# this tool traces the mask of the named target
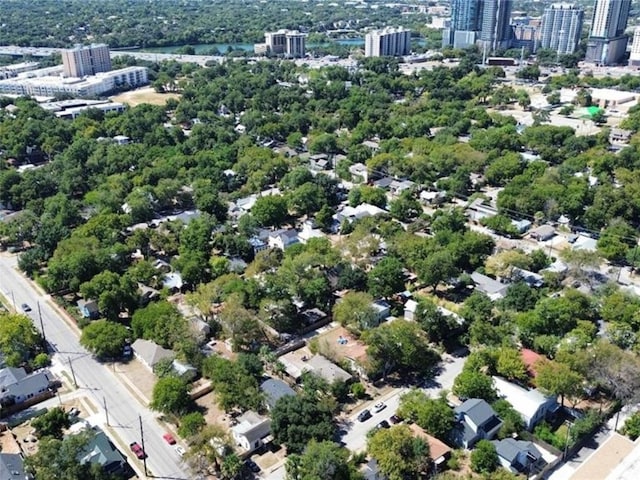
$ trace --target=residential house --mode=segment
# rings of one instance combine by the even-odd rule
[[[303,322],[304,326],[300,329],[301,333],[305,333],[314,330],[323,326],[330,323],[331,319],[326,313],[321,310],[317,308],[311,308],[303,311],[299,313],[300,318]]]
[[[271,233],[268,238],[268,244],[269,248],[275,248],[279,249],[283,251],[292,245],[299,243],[299,240],[297,231],[293,229],[281,229]]]
[[[545,358],[545,357],[530,349],[523,348],[520,352],[522,360],[524,364],[527,369],[527,372],[531,378],[535,378],[537,374],[536,369],[536,364],[540,361]]]
[[[299,349],[291,351],[281,356],[279,360],[283,365],[287,374],[297,381],[306,372],[311,372],[326,380],[330,385],[337,381],[349,382],[353,378],[351,374],[347,372],[325,357],[320,354],[313,354],[308,348],[304,347]]]
[[[137,339],[131,346],[135,356],[139,360],[152,371],[159,362],[165,359],[172,359],[175,357],[175,353],[171,350],[166,349],[156,344],[155,342],[143,339]]]
[[[535,389],[529,390],[503,379],[499,377],[493,377],[494,381],[494,385],[499,396],[508,401],[524,420],[525,428],[530,431],[540,422],[552,416],[560,407],[555,397],[543,395],[539,390]]]
[[[25,472],[23,459],[20,454],[8,453],[0,453],[0,480],[32,480],[33,477]]]
[[[316,228],[315,222],[312,220],[307,220],[303,222],[301,231],[297,235],[300,243],[306,244],[310,239],[315,238],[322,238],[326,236],[321,230]]]
[[[257,236],[253,236],[248,239],[249,244],[252,246],[255,255],[259,252],[263,250],[265,250],[269,248],[267,242]]]
[[[617,128],[612,128],[609,135],[609,139],[610,143],[615,144],[628,144],[634,131]]]
[[[99,316],[99,312],[98,305],[96,301],[91,299],[80,299],[77,303],[78,308],[83,318],[93,319],[97,319]]]
[[[413,321],[415,318],[415,314],[418,306],[418,302],[412,299],[410,299],[405,302],[404,307],[404,317],[406,320]]]
[[[485,199],[478,197],[468,206],[466,211],[467,215],[471,221],[479,223],[484,219],[494,217],[499,213],[495,207],[485,203]]]
[[[471,278],[475,284],[475,289],[487,295],[493,301],[503,298],[506,294],[508,287],[508,285],[502,283],[485,275],[478,272],[472,272]]]
[[[311,170],[318,171],[322,171],[326,170],[331,167],[331,163],[330,163],[328,155],[324,154],[316,154],[309,157],[309,165]]]
[[[357,339],[345,328],[341,326],[324,333],[317,338],[320,351],[330,351],[332,360],[339,363],[346,362],[349,366],[349,370],[366,379],[368,375],[370,364],[367,352],[367,345]]]
[[[446,467],[442,466],[450,457],[452,450],[450,447],[440,440],[428,434],[420,427],[413,422],[409,427],[414,436],[424,439],[429,446],[429,454],[434,470],[441,471]]]
[[[364,203],[356,207],[346,206],[332,217],[340,224],[345,220],[351,222],[364,218],[388,213],[386,210],[370,204]]]
[[[184,284],[181,274],[178,272],[174,271],[168,273],[163,276],[162,284],[163,288],[167,288],[170,292],[175,293],[182,291]]]
[[[532,225],[531,221],[524,219],[520,219],[522,220],[512,220],[511,223],[516,229],[519,234],[523,234],[527,232],[531,226]]]
[[[352,176],[352,181],[357,182],[368,183],[369,178],[367,166],[362,163],[356,163],[348,167],[349,172]]]
[[[520,280],[524,281],[527,285],[533,288],[540,288],[545,284],[543,276],[537,273],[524,269],[517,267],[512,267],[511,272],[511,281]]]
[[[296,392],[286,383],[284,381],[277,379],[271,378],[262,382],[260,386],[261,391],[265,394],[265,402],[268,410],[272,410],[280,399],[287,396],[295,396]]]
[[[466,448],[471,448],[478,441],[484,439],[491,439],[496,435],[502,426],[502,422],[490,405],[485,400],[479,399],[468,399],[462,404],[456,407],[454,411],[457,424],[454,428],[453,435],[455,443]]]
[[[361,143],[361,145],[368,148],[374,152],[374,153],[378,151],[380,147],[378,142],[373,140],[366,140]]]
[[[443,204],[446,200],[446,192],[440,191],[429,191],[423,190],[419,195],[419,199],[423,204],[430,205],[434,205],[432,206]]]
[[[52,396],[52,390],[58,381],[46,368],[29,374],[27,374],[25,369],[21,367],[16,368],[8,367],[0,370],[0,403],[4,406],[16,405],[27,402],[32,403]]]
[[[496,440],[492,442],[496,449],[501,465],[506,469],[516,474],[523,473],[528,476],[540,471],[546,464],[541,452],[532,442],[528,441],[517,440],[513,438],[507,438],[500,440]]]
[[[116,476],[129,475],[131,471],[126,459],[118,449],[114,445],[103,431],[97,430],[96,434],[92,437],[78,458],[81,464],[90,463],[100,465],[106,474]]]
[[[410,180],[405,179],[403,180],[393,180],[389,186],[389,190],[393,196],[399,196],[405,191],[411,191],[415,187],[415,183]]]
[[[546,225],[546,224],[538,227],[530,231],[529,234],[532,238],[538,241],[545,241],[549,240],[555,236],[556,234],[555,228],[551,225]]]
[[[242,448],[244,454],[250,453],[260,448],[270,442],[271,424],[271,420],[267,417],[262,416],[253,411],[247,411],[236,419],[238,423],[231,428],[232,436],[237,445]]]
[[[390,316],[390,307],[389,303],[382,299],[378,299],[373,302],[371,306],[376,313],[376,317],[378,322],[379,323],[385,319]]]
[[[389,190],[391,185],[394,181],[392,177],[387,176],[383,176],[383,177],[373,182],[373,186],[384,190]]]

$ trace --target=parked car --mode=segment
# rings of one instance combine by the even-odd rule
[[[371,412],[367,409],[364,409],[357,417],[357,419],[361,422],[363,422],[367,420],[372,416]]]
[[[245,462],[245,464],[250,471],[254,473],[259,473],[261,470],[259,466],[252,460],[251,459],[247,459]]]
[[[377,426],[377,428],[381,429],[385,429],[390,428],[390,425],[388,421],[386,420],[382,420]]]
[[[175,449],[178,454],[180,457],[184,456],[186,452],[184,448],[182,446],[178,445],[176,445]]]
[[[402,422],[402,418],[401,418],[397,415],[392,415],[389,420],[391,424],[397,424]]]
[[[75,417],[79,415],[80,411],[76,407],[72,407],[68,412],[69,417]]]
[[[172,434],[168,433],[163,434],[163,438],[169,445],[173,445],[176,444],[176,441]]]
[[[385,409],[386,408],[386,404],[383,402],[379,402],[375,404],[373,408],[373,413],[378,413]]]
[[[147,456],[142,447],[136,442],[131,442],[130,447],[131,451],[135,454],[138,459],[143,459],[147,457]]]
[[[22,311],[26,313],[31,312],[32,309],[31,308],[28,304],[24,303],[21,306]]]

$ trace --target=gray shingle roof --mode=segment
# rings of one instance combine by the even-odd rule
[[[260,386],[261,390],[265,393],[265,400],[269,408],[272,409],[280,398],[287,396],[295,396],[296,392],[283,381],[276,379],[267,379]]]
[[[475,424],[479,426],[491,421],[495,417],[497,417],[496,413],[486,401],[481,399],[468,399],[461,405],[455,408],[455,412],[464,414]]]

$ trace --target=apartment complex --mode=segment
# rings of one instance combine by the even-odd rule
[[[450,46],[457,48],[466,48],[479,42],[482,48],[491,51],[510,48],[513,36],[511,22],[512,0],[451,0],[451,26],[443,31],[443,47]]]
[[[53,75],[37,75],[38,71],[27,72],[10,79],[0,80],[0,93],[19,95],[44,96],[54,96],[60,93],[66,93],[78,97],[96,97],[119,88],[140,86],[148,83],[148,75],[146,67],[128,67],[123,69],[106,72],[101,72],[95,75],[82,78],[65,78]]]
[[[542,48],[555,50],[559,55],[566,54],[571,54],[575,52],[579,43],[584,17],[584,13],[583,9],[573,4],[568,4],[561,3],[549,5],[544,11],[540,39],[540,45]]]
[[[300,32],[296,30],[288,30],[282,29],[274,32],[265,32],[265,42],[261,44],[254,44],[254,51],[256,54],[275,55],[283,55],[290,58],[300,58],[305,56],[306,52],[306,34]]]
[[[382,30],[370,32],[366,34],[365,41],[365,57],[395,56],[401,56],[408,55],[410,51],[411,41],[411,31],[401,27],[397,28],[390,28],[388,27]]]
[[[612,65],[620,63],[623,59],[626,51],[628,38],[624,33],[626,28],[631,4],[631,0],[596,0],[586,54],[585,61],[601,65]]]
[[[640,27],[636,27],[634,33],[632,43],[630,56],[629,61],[629,66],[640,66]]]
[[[63,70],[66,77],[73,77],[80,78],[86,76],[94,75],[101,72],[108,72],[112,68],[108,46],[104,44],[93,44],[89,46],[78,45],[72,49],[62,51]]]

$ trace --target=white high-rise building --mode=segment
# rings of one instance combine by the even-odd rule
[[[306,34],[302,33],[298,31],[288,31],[286,34],[286,44],[285,53],[288,57],[295,58],[300,58],[305,56],[305,50]]]
[[[265,44],[255,44],[254,51],[259,54],[284,55],[288,57],[295,58],[304,57],[306,52],[306,34],[300,32],[296,30],[290,30],[283,29],[273,32],[265,32]]]
[[[104,44],[93,44],[89,46],[78,45],[72,49],[62,50],[62,56],[64,75],[67,77],[81,78],[87,76],[94,75],[100,72],[108,72],[112,68],[108,46]]]
[[[554,50],[560,55],[574,53],[579,43],[583,22],[584,12],[581,8],[571,4],[553,4],[545,8],[542,20],[540,47]]]
[[[587,46],[585,61],[603,65],[611,65],[619,63],[625,55],[628,38],[624,34],[627,24],[631,0],[596,0],[592,21],[590,35]]]
[[[634,33],[629,61],[629,66],[640,66],[640,27],[636,27]]]
[[[365,37],[365,57],[398,56],[408,55],[410,51],[410,45],[411,31],[400,27],[396,29],[388,27],[382,30],[369,32]]]

